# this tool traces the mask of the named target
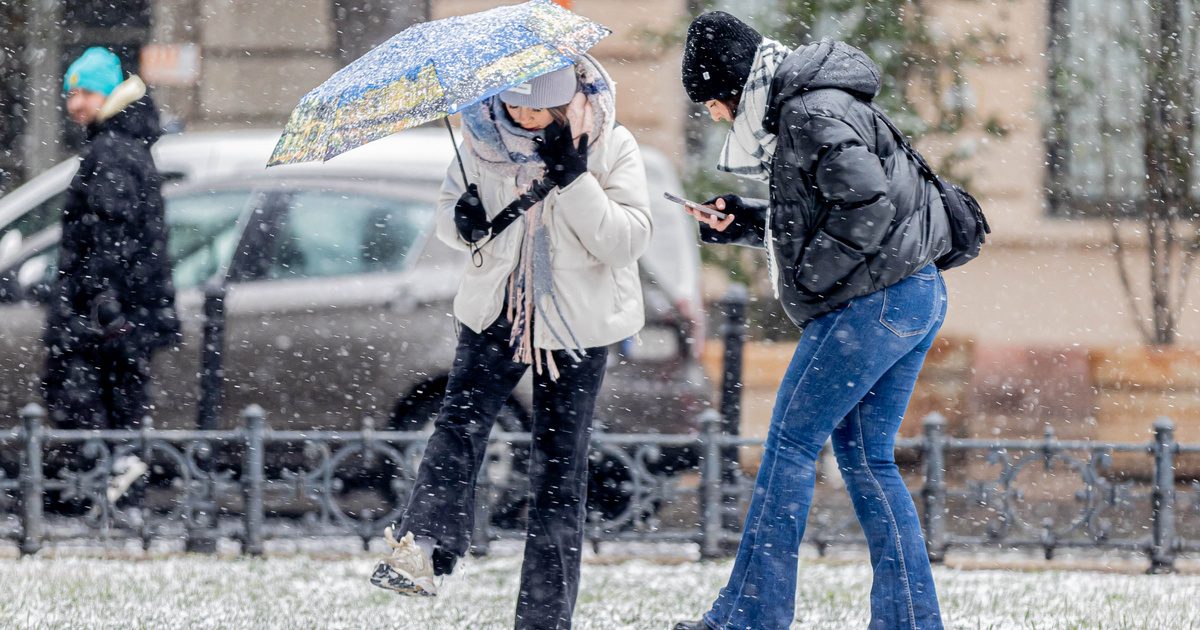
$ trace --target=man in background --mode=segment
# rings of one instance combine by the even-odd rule
[[[86,142],[81,152],[80,166],[66,193],[58,267],[43,337],[48,353],[43,389],[51,417],[56,427],[95,429],[134,428],[150,410],[147,390],[152,352],[174,343],[179,333],[167,248],[161,180],[149,151],[161,134],[157,111],[140,77],[125,78],[117,55],[95,46],[70,65],[64,80],[67,112],[72,120],[86,129]]]

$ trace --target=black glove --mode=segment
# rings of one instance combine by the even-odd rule
[[[747,236],[747,232],[752,232],[761,238],[765,238],[765,228],[764,223],[765,213],[769,204],[766,200],[752,199],[747,199],[735,194],[726,194],[709,199],[703,205],[710,206],[720,211],[734,216],[732,223],[726,227],[723,232],[719,232],[705,224],[701,223],[701,237],[703,241],[710,243],[728,243],[737,241]],[[717,200],[724,200],[724,208],[722,211],[716,204]]]
[[[474,243],[486,237],[491,227],[486,215],[486,211],[479,196],[478,189],[475,184],[470,184],[456,204],[454,214],[455,225],[461,238],[470,243]]]
[[[114,291],[105,291],[93,299],[91,316],[94,324],[102,337],[107,338],[120,337],[127,333],[131,326],[124,314],[122,304],[115,297]]]
[[[566,187],[587,171],[587,165],[589,142],[589,134],[582,134],[577,147],[574,142],[570,126],[554,124],[546,129],[545,139],[537,141],[536,152],[546,165],[546,173],[545,178],[560,188]]]
[[[710,199],[702,204],[716,208],[720,211],[729,214],[733,214],[739,217],[746,215],[744,211],[747,206],[746,202],[741,196],[734,194],[725,194]],[[717,207],[716,202],[723,199],[725,206],[723,210]]]

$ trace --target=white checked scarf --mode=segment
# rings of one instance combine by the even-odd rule
[[[779,66],[793,50],[776,41],[765,37],[757,50],[732,126],[718,160],[718,169],[746,178],[764,182],[769,180],[776,144],[776,135],[763,128],[762,122],[766,114],[771,83]]]
[[[728,172],[743,178],[766,182],[770,179],[772,162],[776,151],[776,135],[763,128],[763,119],[766,114],[771,83],[779,66],[793,50],[778,42],[764,37],[755,56],[732,126],[718,160],[717,170]],[[765,240],[771,283],[776,298],[779,297],[779,272],[775,264],[775,254],[771,231],[771,212],[769,207],[766,214]]]

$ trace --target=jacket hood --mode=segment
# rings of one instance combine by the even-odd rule
[[[799,47],[781,63],[772,82],[768,108],[764,123],[766,129],[776,128],[780,109],[784,103],[803,92],[831,88],[842,90],[866,101],[871,101],[879,92],[881,86],[880,69],[863,51],[842,42],[824,40],[814,44]]]
[[[97,121],[92,127],[92,136],[103,131],[114,131],[152,144],[160,138],[162,133],[158,112],[153,100],[147,93],[145,83],[135,75],[120,84],[110,95],[101,108]]]

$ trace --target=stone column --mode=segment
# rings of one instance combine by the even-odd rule
[[[33,176],[49,168],[62,159],[61,143],[63,116],[61,49],[61,3],[56,0],[30,0],[28,7],[27,38],[23,61],[27,73],[26,90],[26,124],[22,142],[24,170],[27,176]]]

